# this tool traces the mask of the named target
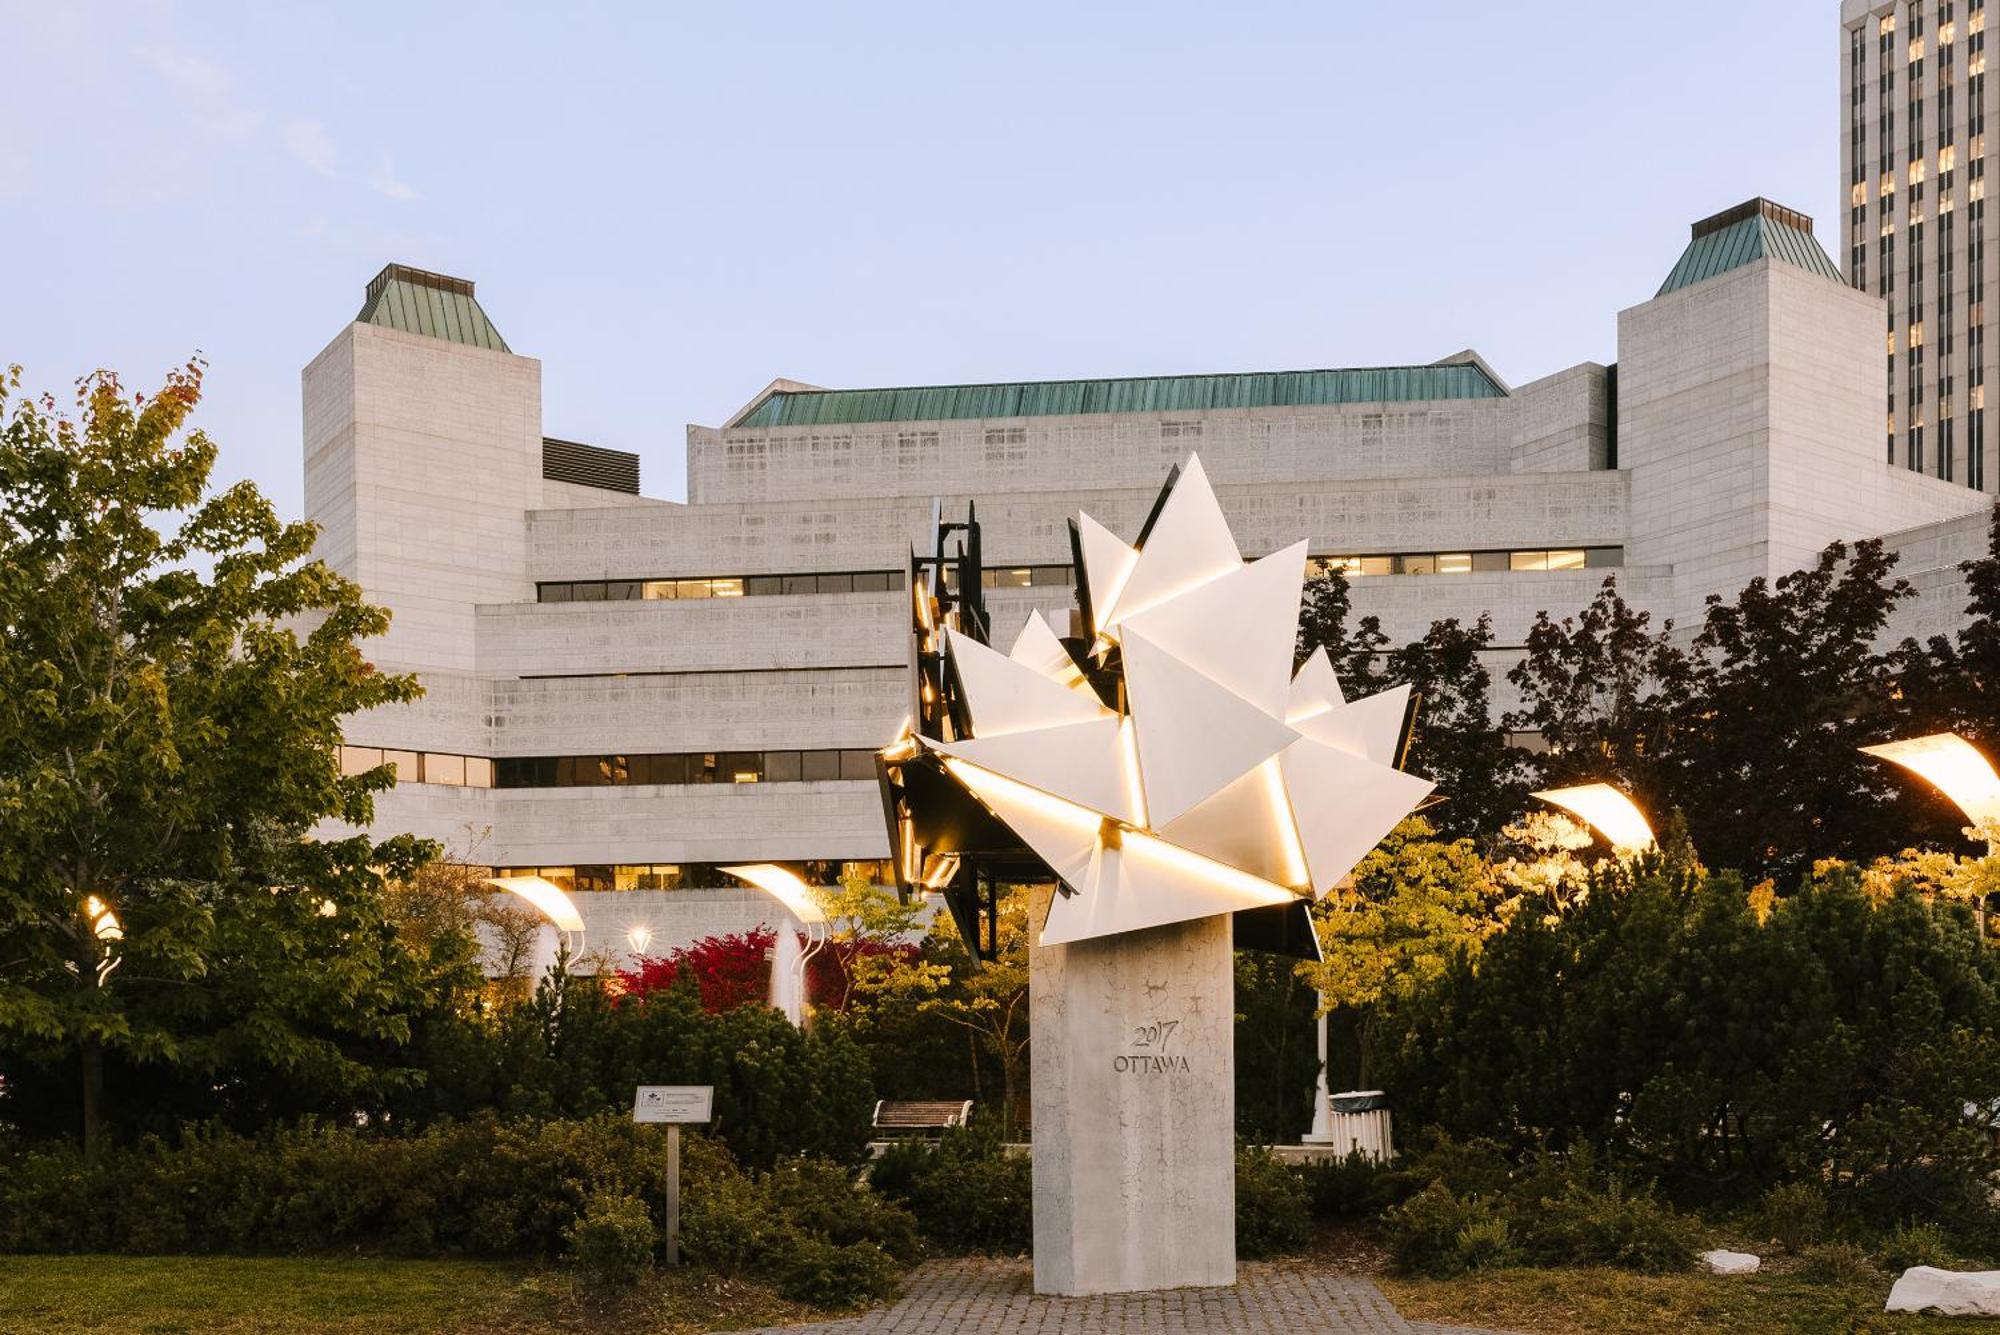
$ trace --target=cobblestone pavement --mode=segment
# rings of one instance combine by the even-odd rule
[[[1023,1260],[964,1259],[926,1263],[908,1276],[904,1297],[893,1305],[856,1317],[823,1323],[770,1328],[749,1335],[1037,1335],[1194,1335],[1199,1332],[1276,1332],[1299,1335],[1497,1335],[1468,1329],[1406,1322],[1374,1284],[1363,1277],[1282,1264],[1244,1263],[1233,1289],[1195,1289],[1077,1298],[1038,1297],[1032,1293],[1030,1266]]]

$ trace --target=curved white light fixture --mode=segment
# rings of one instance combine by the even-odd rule
[[[827,918],[811,888],[792,871],[774,864],[748,864],[722,867],[722,871],[746,881],[769,894],[803,925],[824,924]]]
[[[585,930],[583,919],[568,896],[552,882],[538,876],[487,878],[484,883],[516,895],[527,901],[562,931],[581,933]]]
[[[1924,778],[1957,806],[1975,827],[2000,819],[2000,776],[1986,757],[1962,737],[1948,732],[1859,748],[1864,753],[1895,763]]]
[[[795,1027],[803,1027],[806,996],[806,972],[810,959],[828,943],[831,925],[812,888],[793,872],[776,864],[748,864],[721,868],[725,873],[737,876],[769,894],[805,927],[806,943],[801,951],[789,928],[780,927],[780,945],[773,954],[772,1004],[785,1013]]]
[[[1623,856],[1643,852],[1656,846],[1654,834],[1644,815],[1628,796],[1609,784],[1592,783],[1534,792],[1531,796],[1560,807],[1581,819],[1600,834]]]

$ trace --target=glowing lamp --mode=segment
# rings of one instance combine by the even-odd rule
[[[583,919],[568,896],[553,882],[538,876],[488,878],[485,883],[526,900],[562,931],[582,933],[585,929]]]
[[[1974,827],[2000,820],[2000,778],[1987,758],[1967,741],[1954,733],[1943,733],[1858,748],[1865,753],[1895,763],[1919,775],[1957,805]]]
[[[772,864],[750,864],[720,868],[726,873],[737,877],[764,891],[775,899],[802,924],[821,924],[827,921],[826,914],[820,907],[810,887],[794,873],[785,868]]]
[[[1535,792],[1530,795],[1570,812],[1604,837],[1619,854],[1626,855],[1645,851],[1655,846],[1654,834],[1642,811],[1623,793],[1606,783],[1591,783]]]

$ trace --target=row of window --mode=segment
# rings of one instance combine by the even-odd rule
[[[492,761],[495,786],[504,788],[641,785],[735,784],[767,782],[815,782],[876,779],[875,752],[869,749],[821,749],[717,752],[511,757]]]
[[[495,786],[495,761],[482,757],[399,749],[341,745],[338,755],[342,775],[357,775],[385,764],[394,765],[397,783],[422,783],[489,788]]]
[[[851,572],[665,580],[601,580],[539,583],[539,602],[697,599],[887,591],[904,587],[903,571]],[[1619,566],[1623,560],[1622,547],[1598,547],[1441,553],[1313,557],[1319,569],[1340,568],[1348,574],[1414,574],[1576,569]],[[1074,583],[1074,570],[1069,563],[988,567],[981,572],[984,588],[1064,587]],[[947,568],[947,584],[954,582],[954,573]]]
[[[600,892],[724,888],[743,888],[744,881],[723,871],[724,863],[678,863],[674,864],[607,864],[531,867],[499,867],[494,874],[505,877],[540,876],[567,892]],[[866,874],[872,884],[894,884],[893,866],[888,860],[854,860],[820,859],[783,863],[811,886],[838,887],[849,874]]]
[[[1338,570],[1350,578],[1359,576],[1395,574],[1418,575],[1513,571],[1571,570],[1619,567],[1623,562],[1623,547],[1572,548],[1357,556],[1313,557],[1313,565],[1320,571]]]

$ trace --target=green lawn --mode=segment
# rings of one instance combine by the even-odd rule
[[[695,1271],[663,1275],[630,1295],[607,1301],[580,1292],[566,1271],[474,1262],[363,1259],[256,1259],[199,1257],[0,1257],[0,1327],[12,1334],[82,1330],[150,1335],[327,1332],[362,1334],[416,1332],[585,1332],[608,1335],[642,1331],[664,1335],[805,1319],[818,1315],[750,1285]]]
[[[1536,1335],[1659,1335],[1669,1331],[1766,1332],[1964,1332],[1992,1325],[1981,1320],[1887,1316],[1881,1311],[1893,1278],[1889,1276],[1834,1285],[1808,1283],[1778,1267],[1749,1276],[1723,1277],[1700,1273],[1648,1277],[1621,1271],[1518,1269],[1480,1272],[1447,1281],[1384,1277],[1377,1281],[1407,1319],[1484,1326]]]

